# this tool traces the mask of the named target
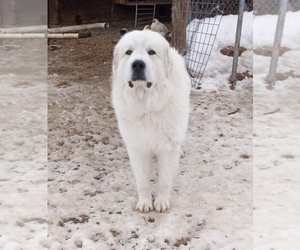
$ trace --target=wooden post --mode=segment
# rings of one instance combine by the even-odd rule
[[[139,5],[135,4],[135,29],[137,25],[137,18],[138,10],[138,6]]]
[[[172,46],[176,48],[181,55],[184,55],[186,52],[186,26],[187,26],[189,10],[190,0],[173,0],[172,3],[172,28],[173,26],[172,33]]]
[[[58,25],[60,24],[59,15],[58,0],[48,0],[48,15],[49,25]]]

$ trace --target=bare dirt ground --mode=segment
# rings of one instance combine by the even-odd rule
[[[48,81],[49,85],[48,100],[48,179],[49,245],[50,249],[200,249],[252,249],[251,227],[252,223],[252,99],[251,78],[245,78],[243,87],[231,91],[226,84],[217,91],[193,91],[191,95],[191,115],[186,144],[183,149],[186,155],[181,160],[181,166],[174,184],[170,211],[160,214],[153,212],[146,214],[139,213],[134,209],[137,201],[137,196],[133,176],[124,144],[119,135],[115,116],[110,101],[110,85],[111,65],[113,49],[119,37],[119,29],[125,26],[116,26],[109,29],[92,30],[92,38],[76,40],[50,40],[49,44],[61,45],[60,49],[48,51]],[[241,111],[232,115],[227,114],[239,107]],[[156,171],[152,181],[156,187]]]

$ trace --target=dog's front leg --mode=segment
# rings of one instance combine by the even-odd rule
[[[139,200],[136,209],[142,212],[148,212],[152,210],[153,210],[151,191],[150,182],[150,170],[151,160],[152,158],[150,152],[147,151],[149,150],[145,150],[138,148],[128,148],[128,151],[131,164],[133,171],[135,176]]]
[[[170,194],[174,177],[177,172],[181,150],[181,149],[180,145],[176,145],[172,150],[164,150],[160,152],[157,156],[158,160],[158,172],[159,176],[158,183],[158,190],[154,204],[155,211],[162,212],[168,209],[169,207]]]

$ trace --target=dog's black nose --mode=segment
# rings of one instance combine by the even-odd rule
[[[141,60],[137,60],[132,63],[132,68],[135,70],[142,70],[146,67],[145,63]]]
[[[144,61],[140,60],[135,60],[132,64],[132,70],[133,74],[132,75],[132,79],[133,81],[142,80],[144,81],[145,79],[145,73],[146,63],[145,65]]]

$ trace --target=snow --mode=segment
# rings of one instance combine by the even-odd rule
[[[46,64],[47,54],[46,40],[15,42],[22,47],[22,54],[19,50],[5,51],[0,47],[1,58],[0,63],[0,82],[1,86],[0,97],[0,129],[1,133],[0,148],[0,212],[1,216],[0,223],[0,248],[5,250],[26,249],[46,249],[47,223],[47,113],[47,68]],[[35,49],[27,49],[30,43]]]
[[[233,92],[229,89],[227,79],[231,70],[231,59],[216,52],[212,62],[211,68],[222,60],[228,60],[228,67],[223,67],[221,71],[208,71],[202,89],[191,93],[191,113],[186,142],[183,148],[185,155],[180,161],[180,167],[172,189],[171,209],[165,213],[152,212],[145,214],[136,212],[137,195],[133,175],[126,150],[120,137],[110,101],[110,89],[105,90],[102,85],[85,85],[74,83],[66,88],[56,88],[55,84],[61,76],[53,75],[49,77],[50,85],[49,107],[60,115],[49,118],[51,132],[50,136],[49,175],[49,221],[50,249],[72,249],[79,245],[84,249],[231,249],[252,249],[252,82],[251,78],[245,78]],[[252,59],[251,46],[246,54],[241,59],[243,69],[252,70]],[[152,180],[154,192],[156,188],[157,174],[154,170]],[[227,114],[239,107],[240,111],[232,116]],[[88,221],[74,223],[87,215]],[[62,99],[66,108],[62,113],[61,106]],[[60,148],[63,143],[64,153]],[[252,36],[250,30],[248,36]],[[222,39],[218,38],[220,44]]]
[[[267,249],[298,249],[300,236],[299,211],[300,207],[298,191],[300,187],[299,181],[300,175],[299,162],[300,158],[299,113],[300,104],[299,99],[299,77],[290,77],[282,81],[275,82],[274,89],[270,90],[266,88],[265,79],[269,71],[270,57],[263,56],[254,54],[253,59],[254,86],[253,91],[253,130],[254,134],[253,147],[254,154],[253,185],[253,204],[254,208],[253,219],[253,248],[258,250]],[[300,46],[299,42],[300,34],[300,28],[298,24],[300,20],[300,11],[296,12],[287,12],[283,33],[281,45],[291,49],[279,58],[277,72],[282,73],[293,71],[298,74],[300,67]],[[254,48],[260,48],[273,45],[277,20],[277,16],[265,15],[255,17],[253,25]],[[280,107],[280,112],[269,115],[263,114],[275,110]]]
[[[262,16],[255,16],[253,24],[253,28],[255,31],[253,34],[254,47],[261,46],[272,45],[274,39],[277,22],[277,15],[264,15]],[[281,44],[281,46],[289,47],[291,49],[297,51],[299,48],[299,43],[300,29],[299,25],[296,25],[299,20],[299,12],[287,12],[286,16]]]
[[[229,15],[227,16],[218,16],[211,18],[205,18],[201,20],[195,18],[187,25],[187,40],[188,52],[186,56],[187,66],[193,72],[203,73],[205,63],[207,63],[201,82],[201,88],[212,89],[217,89],[219,81],[214,81],[213,79],[221,74],[227,73],[232,64],[232,57],[224,57],[220,61],[220,50],[229,46],[234,46],[237,26],[237,15]],[[252,60],[247,60],[252,56],[253,38],[253,34],[252,30],[253,24],[253,12],[245,12],[243,16],[243,22],[240,45],[246,48],[249,51],[241,56],[238,70],[243,73],[247,69],[252,68]],[[193,61],[198,61],[198,64]],[[194,40],[191,42],[192,37]]]
[[[1,62],[0,80],[1,86],[1,153],[0,208],[2,217],[0,221],[0,248],[5,250],[16,249],[116,249],[194,249],[198,250],[243,249],[298,249],[297,241],[300,237],[299,196],[299,129],[299,81],[295,76],[277,82],[273,90],[266,89],[265,80],[271,58],[252,54],[252,49],[272,45],[277,17],[266,15],[253,18],[252,13],[245,13],[241,45],[247,49],[239,59],[238,72],[252,71],[252,59],[254,79],[246,78],[238,83],[234,91],[229,89],[228,80],[231,70],[232,58],[218,53],[221,48],[234,44],[236,16],[223,17],[216,40],[200,89],[191,93],[191,113],[186,142],[183,148],[185,155],[181,158],[179,171],[174,183],[169,211],[161,214],[154,212],[143,214],[135,211],[137,197],[133,176],[124,144],[120,138],[110,101],[110,89],[102,89],[105,83],[94,85],[75,82],[65,88],[55,87],[60,75],[49,75],[49,91],[48,104],[53,113],[49,115],[49,149],[48,175],[45,167],[46,161],[47,97],[44,77],[35,77],[40,72],[47,72],[40,67],[41,51],[32,50],[27,63],[28,77],[12,73],[8,65],[15,58],[22,62],[22,53],[13,52]],[[278,72],[300,71],[300,53],[299,32],[300,12],[287,12],[283,45],[291,49],[278,60]],[[268,115],[263,114],[280,107],[280,112]],[[156,171],[154,171],[152,184],[156,187]],[[239,112],[232,115],[227,114],[238,108]],[[252,21],[254,42],[252,46]],[[48,218],[48,229],[45,222]]]

